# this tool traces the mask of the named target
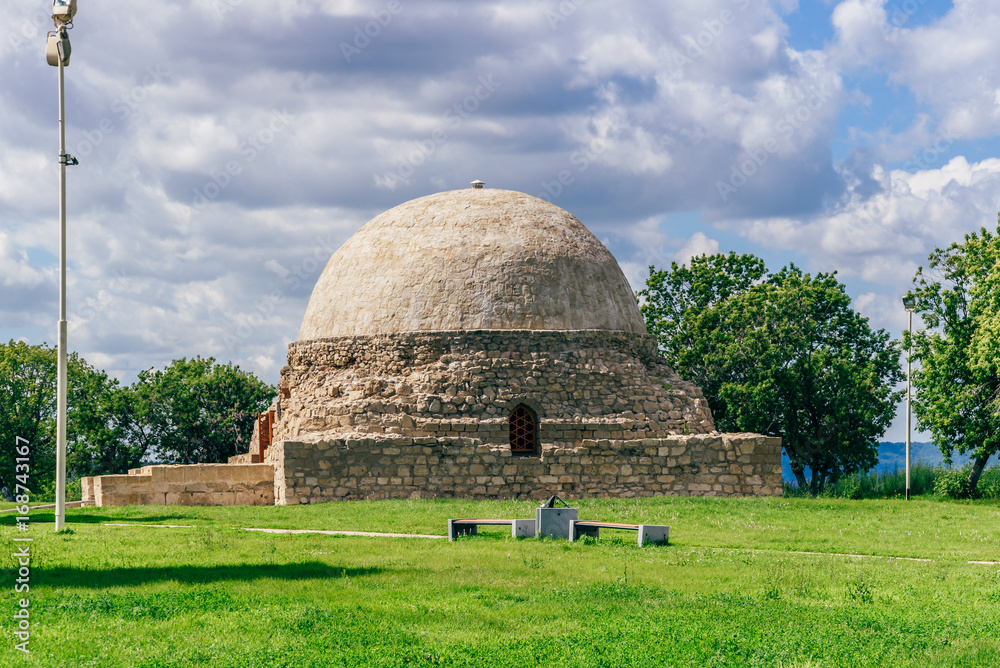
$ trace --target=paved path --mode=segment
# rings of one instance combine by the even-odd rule
[[[800,551],[789,551],[793,554],[829,556],[837,556],[855,558],[886,558],[890,560],[901,560],[923,562],[932,562],[934,559],[924,558],[917,558],[881,555],[871,555],[848,553],[843,553]],[[979,563],[984,564],[997,562],[967,562],[970,563]]]

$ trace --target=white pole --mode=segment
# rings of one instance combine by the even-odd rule
[[[64,64],[60,53],[58,68],[60,145],[59,150],[60,174],[60,280],[58,342],[57,422],[56,506],[55,515],[55,531],[63,530],[65,522],[66,449],[67,399],[67,366],[66,261],[67,248],[66,213],[66,171],[67,163],[65,139],[64,76]]]
[[[906,486],[905,496],[906,500],[910,500],[911,449],[911,367],[912,345],[912,309],[908,309],[908,320],[909,344],[907,354],[907,395],[906,408],[907,412],[906,423],[906,447],[905,452],[906,460],[905,464]]]

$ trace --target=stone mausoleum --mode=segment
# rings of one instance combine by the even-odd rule
[[[439,193],[404,203],[370,220],[332,256],[312,293],[297,341],[290,345],[276,403],[258,422],[251,452],[213,470],[214,486],[207,484],[198,466],[156,466],[85,480],[85,494],[101,506],[122,503],[310,503],[343,499],[446,497],[489,498],[682,495],[781,495],[780,440],[756,434],[718,434],[701,390],[680,377],[659,357],[655,339],[647,333],[631,289],[613,256],[575,217],[555,205],[523,193],[485,188],[478,182],[470,189]]]

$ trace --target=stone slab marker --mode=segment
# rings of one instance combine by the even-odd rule
[[[669,535],[669,526],[661,526],[639,525],[638,534],[638,544],[640,547],[648,543],[667,543]]]
[[[518,520],[514,520],[512,526],[512,537],[517,538],[534,538],[536,535],[536,520],[528,519],[520,519]]]
[[[545,537],[566,539],[569,535],[569,524],[571,520],[577,520],[577,509],[564,507],[554,508],[538,507],[536,511],[537,538]]]

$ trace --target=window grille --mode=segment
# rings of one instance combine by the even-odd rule
[[[510,446],[513,454],[535,454],[537,450],[538,423],[532,411],[524,405],[518,405],[511,413],[509,418]]]

